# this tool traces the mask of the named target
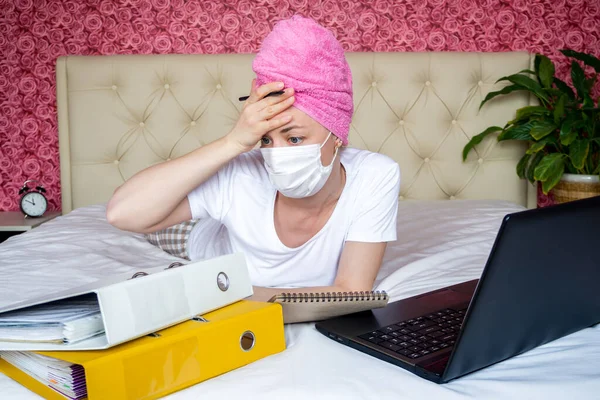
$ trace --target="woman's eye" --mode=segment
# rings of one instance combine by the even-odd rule
[[[298,137],[290,137],[288,140],[291,142],[289,143],[296,144],[300,144],[302,142],[302,138]]]
[[[261,145],[269,145],[270,143],[270,139],[267,137],[262,137],[261,140]]]

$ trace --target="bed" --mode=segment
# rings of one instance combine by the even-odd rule
[[[148,244],[141,235],[121,231],[106,223],[105,204],[116,187],[142,168],[179,156],[228,132],[240,108],[237,98],[246,94],[252,74],[250,67],[251,54],[230,55],[70,56],[57,61],[57,86],[63,215],[25,234],[15,236],[0,245],[0,305],[18,301],[45,290],[67,289],[108,275],[167,264],[177,259]],[[535,188],[516,177],[515,166],[525,149],[519,144],[485,140],[463,164],[460,151],[469,138],[492,124],[502,124],[514,115],[514,110],[530,103],[530,98],[516,93],[494,102],[494,107],[477,108],[486,93],[499,87],[497,78],[530,67],[532,60],[528,53],[348,53],[348,59],[354,75],[355,109],[349,145],[387,154],[399,163],[402,172],[398,224],[398,241],[389,244],[375,287],[389,292],[392,301],[479,277],[504,214],[535,206]],[[311,323],[286,326],[286,351],[173,394],[170,398],[352,399],[423,398],[464,399],[501,399],[596,398],[600,392],[600,326],[588,328],[444,385],[433,384],[391,365],[334,342],[317,332]],[[38,396],[1,374],[0,392],[5,399],[34,399]]]

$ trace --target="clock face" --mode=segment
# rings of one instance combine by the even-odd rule
[[[21,208],[24,213],[29,216],[34,217],[38,217],[43,215],[47,208],[47,201],[45,197],[41,193],[35,192],[31,192],[24,195],[21,200]]]

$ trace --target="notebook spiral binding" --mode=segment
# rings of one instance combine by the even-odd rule
[[[149,275],[148,274],[148,273],[141,271],[135,273],[128,279],[133,279],[141,277]],[[166,268],[165,269],[165,270],[179,267],[185,265],[184,263],[178,262],[173,262]]]
[[[336,292],[314,293],[283,293],[281,294],[283,302],[292,303],[315,302],[335,302],[358,301],[388,300],[388,294],[384,291],[356,291],[354,292]]]

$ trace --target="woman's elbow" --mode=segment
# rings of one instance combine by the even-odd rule
[[[108,223],[120,229],[124,229],[123,224],[122,212],[120,211],[118,206],[114,200],[114,196],[107,205],[106,212],[106,218]]]
[[[106,218],[109,224],[113,226],[122,230],[132,230],[127,218],[128,214],[126,208],[123,203],[119,201],[117,193],[118,189],[117,189],[108,203],[106,209]]]

